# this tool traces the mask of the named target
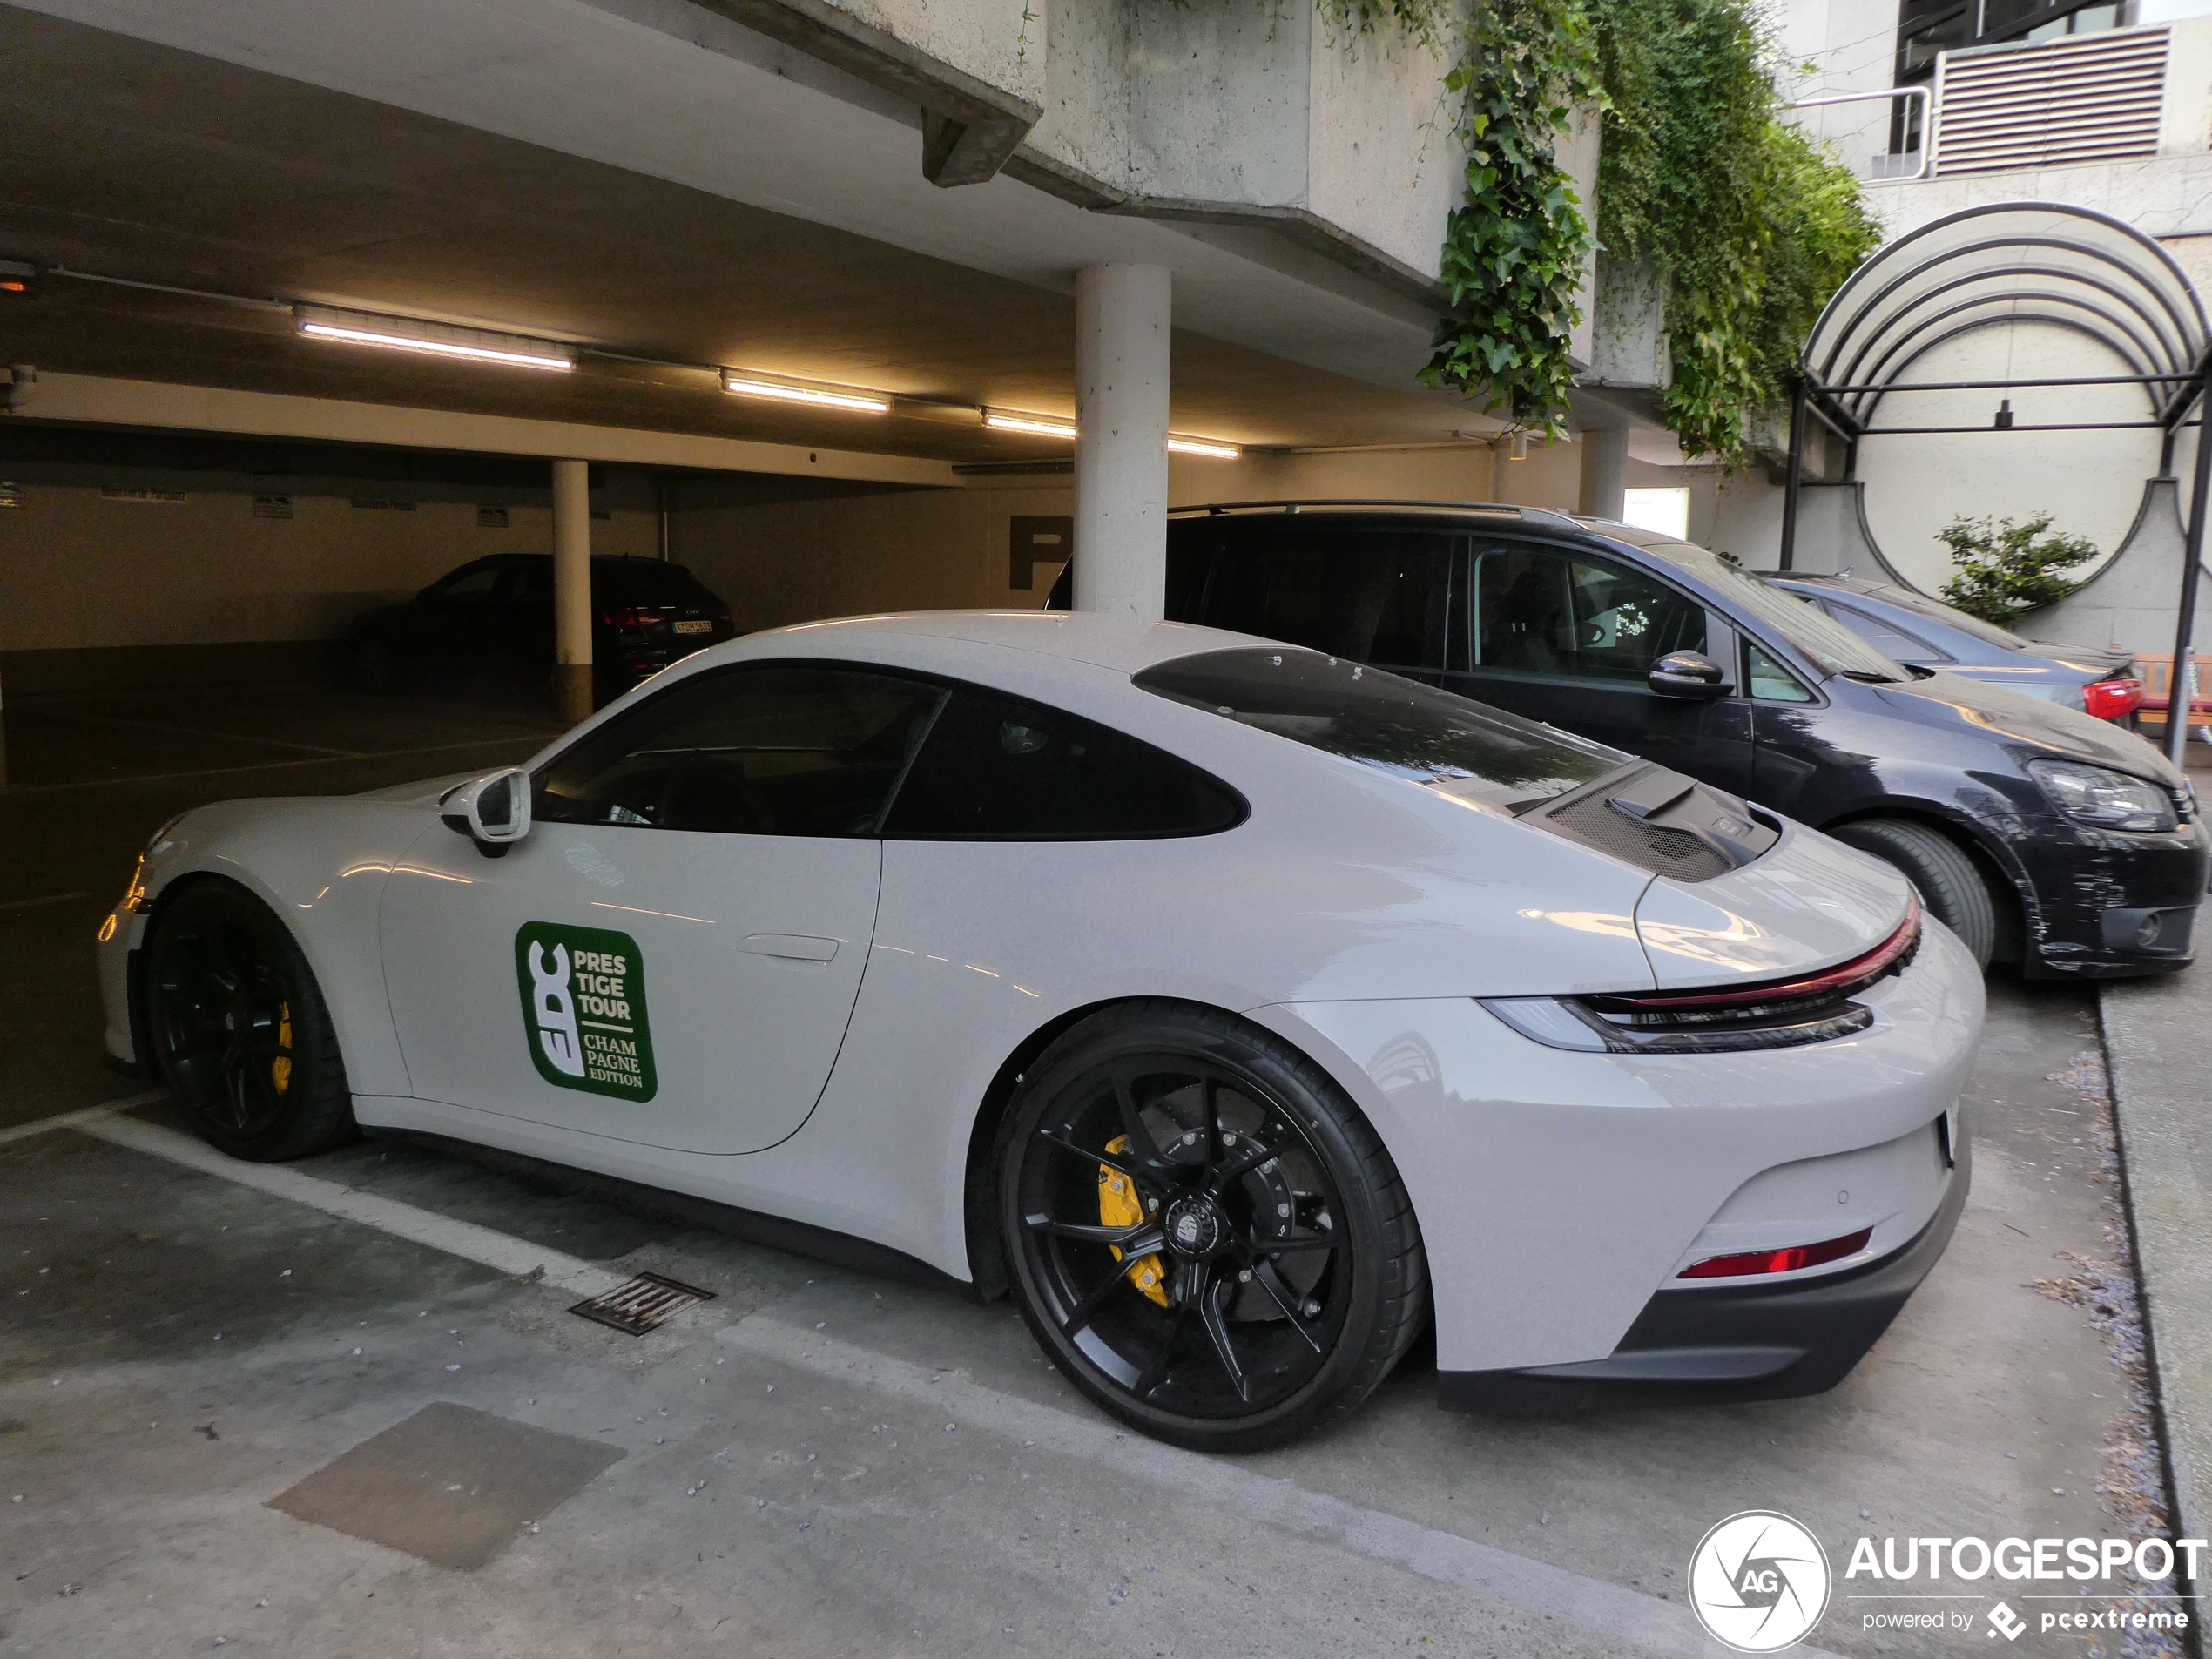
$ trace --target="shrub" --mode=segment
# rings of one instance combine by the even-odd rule
[[[2004,625],[2029,610],[2051,604],[2080,588],[2081,581],[2060,575],[2098,556],[2099,548],[2084,537],[2048,531],[2054,516],[2046,511],[2018,525],[2009,518],[1968,519],[1961,515],[1938,536],[1948,546],[1956,572],[1943,589],[1943,597],[1956,607],[1985,620]]]

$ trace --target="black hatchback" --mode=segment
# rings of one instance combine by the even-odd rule
[[[554,564],[550,555],[506,554],[474,560],[428,585],[407,604],[373,610],[354,619],[347,644],[347,662],[354,683],[371,691],[456,676],[477,682],[488,674],[537,687],[546,684],[555,658]],[[595,706],[610,701],[676,659],[736,635],[730,607],[679,564],[639,557],[595,555],[590,563]]]
[[[1698,547],[1627,526],[1513,507],[1409,507],[1313,502],[1187,509],[1170,523],[1168,617],[1271,637],[1380,666],[1648,758],[1822,830],[1897,866],[1981,961],[2015,961],[2029,976],[2114,977],[2186,967],[2212,851],[2190,785],[2150,744],[2103,720],[1970,678],[1898,664],[1816,608]]]

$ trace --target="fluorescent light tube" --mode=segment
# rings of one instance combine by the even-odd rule
[[[574,368],[573,353],[565,346],[523,336],[425,321],[301,307],[296,313],[300,334],[313,338],[467,360],[556,371],[569,371]]]
[[[750,374],[724,374],[724,390],[732,395],[758,397],[879,414],[887,413],[892,406],[889,395],[857,389],[795,383],[759,378]]]
[[[1222,442],[1170,435],[1165,442],[1168,452],[1222,459],[1238,459],[1242,451],[1238,446]]]
[[[987,428],[1070,440],[1077,438],[1077,428],[1072,422],[1049,417],[990,409],[984,413],[984,424]]]

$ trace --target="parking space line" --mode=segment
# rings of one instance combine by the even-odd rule
[[[10,914],[37,908],[51,907],[88,899],[93,895],[88,891],[78,891],[0,902],[0,911]]]
[[[1645,1654],[1686,1659],[1718,1659],[1730,1651],[1710,1638],[1686,1606],[1339,1500],[1234,1462],[1170,1447],[1089,1417],[991,1389],[954,1372],[936,1371],[756,1313],[718,1332],[717,1344],[781,1362],[831,1379],[927,1406],[963,1428],[977,1427],[1103,1465],[1118,1480],[1134,1474],[1200,1500],[1434,1581],[1484,1595],[1541,1616],[1554,1617]],[[1791,1650],[1812,1659],[1837,1657],[1803,1645]]]
[[[176,735],[190,736],[219,741],[249,744],[305,751],[314,755],[328,758],[357,758],[357,752],[258,735],[215,731],[87,711],[78,711],[75,718],[96,723],[131,727]]]
[[[352,1188],[285,1166],[237,1161],[194,1137],[165,1127],[125,1117],[101,1116],[72,1125],[81,1133],[274,1196],[523,1278],[536,1274],[555,1288],[583,1297],[598,1296],[626,1282],[626,1278],[578,1258],[547,1249],[515,1236]]]
[[[1109,1467],[1306,1537],[1575,1626],[1662,1659],[1721,1659],[1728,1651],[1706,1635],[1687,1607],[1300,1487],[1291,1480],[1121,1432],[1098,1420],[1015,1396],[755,1313],[718,1333],[718,1343],[859,1387],[929,1406],[954,1420]],[[583,1297],[600,1295],[626,1281],[618,1273],[518,1238],[282,1166],[241,1162],[177,1130],[113,1114],[162,1096],[157,1093],[2,1132],[0,1141],[62,1126],[519,1277],[538,1274],[557,1290]],[[1824,1650],[1801,1646],[1806,1659],[1838,1659]]]
[[[0,1145],[65,1128],[78,1128],[131,1109],[167,1098],[166,1090],[155,1090],[0,1130]]]

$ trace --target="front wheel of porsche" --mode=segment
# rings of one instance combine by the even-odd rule
[[[278,916],[245,889],[226,880],[207,879],[179,893],[157,915],[149,948],[146,1010],[158,1073],[195,1130],[218,1149],[243,1159],[275,1162],[323,1150],[356,1133],[342,1062],[327,1007],[304,955]]]
[[[1247,1452],[1280,1444],[1345,1416],[1381,1383],[1419,1332],[1429,1312],[1425,1256],[1405,1185],[1378,1136],[1334,1082],[1279,1038],[1220,1012],[1174,1002],[1111,1008],[1069,1029],[1023,1076],[1001,1129],[998,1148],[1000,1231],[1021,1312],[1042,1346],[1076,1385],[1113,1414],[1154,1436],[1202,1451]]]

